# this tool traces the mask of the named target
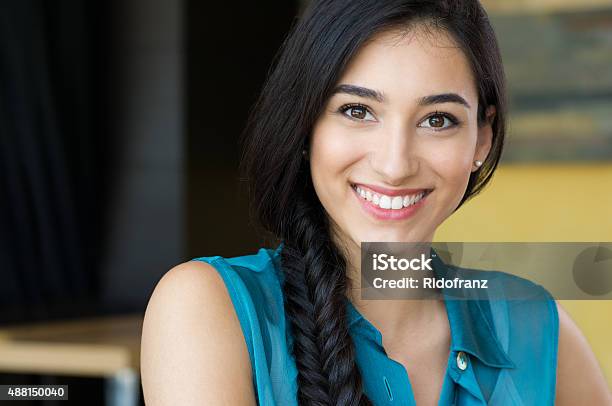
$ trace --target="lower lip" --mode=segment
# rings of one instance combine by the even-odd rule
[[[395,210],[393,209],[384,209],[361,197],[357,191],[351,186],[352,189],[361,206],[366,212],[374,217],[374,218],[382,220],[403,220],[409,218],[414,215],[427,199],[431,192],[428,193],[416,203],[410,206]]]

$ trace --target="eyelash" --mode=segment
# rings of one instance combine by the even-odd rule
[[[441,116],[448,119],[452,124],[451,126],[442,129],[438,129],[431,127],[432,131],[442,131],[450,129],[455,127],[460,124],[460,121],[454,116],[448,113],[440,112],[441,111],[436,111],[428,116],[422,121],[426,121],[432,117]],[[342,105],[337,111],[347,118],[354,121],[361,122],[366,120],[361,120],[347,115],[346,113],[350,108],[359,107],[366,109],[367,112],[373,115],[370,109],[366,106],[362,104],[356,103]]]

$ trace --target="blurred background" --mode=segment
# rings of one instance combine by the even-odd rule
[[[238,138],[276,52],[306,1],[241,3],[182,0],[45,0],[0,0],[0,384],[69,384],[70,401],[61,403],[131,405],[142,403],[138,373],[138,348],[141,318],[156,282],[170,267],[195,257],[213,255],[233,256],[254,252],[264,243],[248,219],[246,194],[238,173],[239,151]],[[507,146],[499,171],[486,191],[452,216],[436,234],[437,241],[612,241],[612,61],[612,0],[484,0],[500,41],[509,83],[511,115]],[[612,301],[563,301],[564,305],[587,336],[612,387]]]

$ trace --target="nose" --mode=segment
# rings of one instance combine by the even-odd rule
[[[370,156],[370,165],[377,174],[381,180],[390,185],[396,186],[405,185],[406,180],[418,173],[419,165],[418,147],[415,132],[410,130],[403,125],[398,125],[394,128],[388,130],[381,134],[380,142],[377,142]]]

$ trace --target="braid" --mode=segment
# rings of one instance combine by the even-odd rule
[[[298,399],[300,405],[332,406],[339,405],[370,405],[371,403],[363,393],[361,376],[355,361],[354,346],[348,331],[346,312],[346,298],[347,278],[345,271],[345,262],[330,239],[324,215],[302,203],[296,206],[296,220],[293,224],[291,236],[285,240],[281,255],[282,268],[285,275],[283,289],[285,300],[285,310],[294,338],[293,353],[298,371]]]

